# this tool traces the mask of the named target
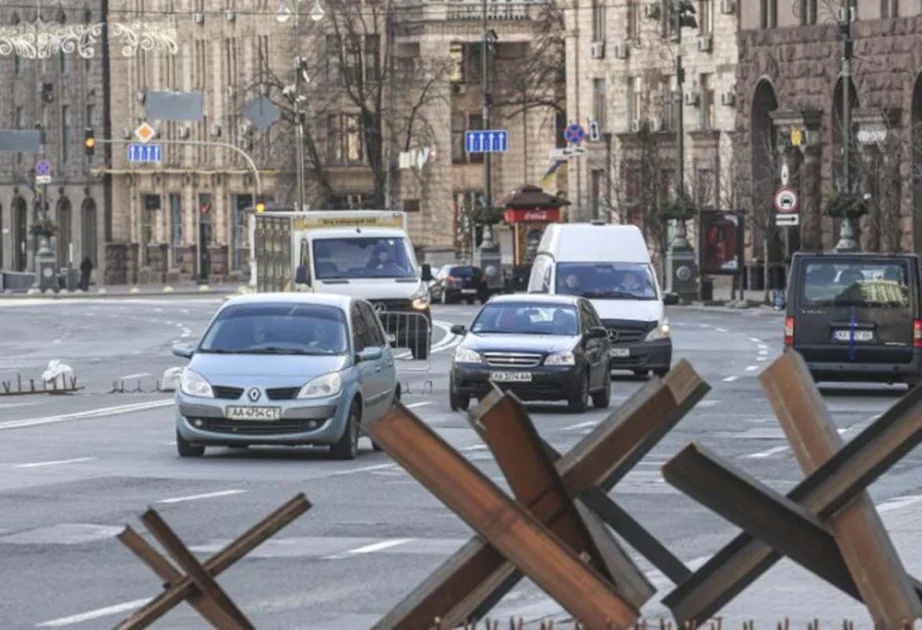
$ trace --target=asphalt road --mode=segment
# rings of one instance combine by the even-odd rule
[[[83,628],[110,627],[159,591],[160,581],[113,538],[128,522],[150,539],[136,518],[150,505],[204,558],[298,493],[305,492],[315,507],[218,580],[258,628],[367,629],[472,534],[469,528],[382,453],[373,452],[367,443],[358,460],[340,463],[308,449],[209,450],[202,460],[181,460],[176,456],[170,395],[150,392],[165,368],[183,364],[168,353],[173,341],[198,338],[220,299],[191,297],[46,303],[39,301],[0,302],[0,382],[18,374],[37,379],[51,358],[70,364],[83,390],[72,396],[0,396],[0,553],[3,569],[0,626],[4,629],[46,627]],[[676,358],[687,358],[713,388],[708,397],[612,493],[620,503],[686,562],[696,566],[738,532],[664,483],[658,468],[689,441],[697,439],[776,489],[786,491],[802,477],[755,377],[780,351],[782,318],[768,310],[670,309]],[[437,349],[428,363],[405,362],[401,378],[410,391],[403,401],[501,486],[506,482],[462,414],[450,412],[447,401],[447,368],[453,340],[445,328],[454,323],[469,323],[478,307],[435,307]],[[823,392],[844,438],[850,437],[897,400],[904,386],[831,387]],[[559,450],[568,450],[606,414],[595,409],[577,417],[554,405],[532,406],[538,430]],[[872,489],[877,501],[917,492],[922,483],[919,455],[911,455]],[[536,616],[560,611],[537,588],[525,583],[501,603],[496,613]],[[206,627],[188,606],[175,609],[157,625],[164,628]],[[613,382],[613,404],[623,401],[642,381],[628,376]],[[770,593],[763,611],[752,611],[753,619],[775,620]],[[131,390],[139,382],[143,393],[108,393],[119,379]],[[668,592],[669,585],[641,558],[638,562]],[[656,597],[643,611],[651,616],[664,612]]]

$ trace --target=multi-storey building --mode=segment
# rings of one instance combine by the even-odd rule
[[[141,53],[112,66],[112,134],[126,140],[144,119],[145,92],[165,90],[204,92],[204,118],[196,122],[152,121],[165,145],[163,163],[150,165],[128,164],[124,149],[115,149],[112,158],[113,242],[109,247],[109,282],[147,282],[207,275],[213,279],[244,279],[248,269],[246,210],[253,202],[255,180],[242,157],[231,150],[171,143],[185,140],[229,143],[250,153],[258,167],[264,192],[283,208],[298,203],[293,94],[304,95],[304,182],[306,205],[316,208],[383,207],[389,199],[392,208],[408,211],[412,241],[425,252],[449,251],[458,246],[458,216],[483,191],[482,157],[465,152],[464,132],[482,125],[480,80],[482,31],[480,3],[410,3],[375,9],[338,3],[316,21],[309,19],[310,2],[301,2],[299,16],[279,15],[277,2],[229,0],[223,2],[118,0],[110,3],[112,12],[176,21],[178,48],[174,53]],[[537,182],[548,165],[543,157],[556,143],[558,121],[551,107],[535,106],[539,97],[549,104],[556,95],[552,84],[545,93],[529,85],[528,102],[505,95],[493,109],[493,127],[509,130],[508,152],[493,159],[493,193],[497,199],[524,183]],[[522,66],[533,42],[541,39],[540,5],[490,6],[490,26],[498,37],[493,71],[498,80]],[[264,95],[279,106],[283,117],[264,132],[253,128],[242,115],[245,106]],[[298,2],[285,2],[284,8],[294,10]]]
[[[677,152],[677,113],[681,107],[684,125],[684,184],[699,208],[729,209],[733,202],[733,133],[735,125],[735,106],[737,6],[735,0],[694,0],[696,27],[682,29],[678,39],[674,20],[669,18],[674,0],[583,0],[567,13],[567,90],[570,121],[600,131],[586,140],[588,154],[570,166],[570,189],[581,220],[612,217],[615,222],[635,222],[647,231],[653,247],[666,245],[666,238],[652,238],[657,228],[651,208],[674,194]],[[685,72],[683,95],[677,94],[675,54],[681,53]]]
[[[868,195],[868,214],[861,220],[860,236],[864,250],[922,250],[922,162],[918,130],[922,121],[922,84],[918,70],[922,65],[922,11],[918,3],[898,0],[852,0],[845,2],[760,0],[742,5],[740,17],[740,67],[738,85],[740,144],[740,163],[746,165],[741,178],[748,189],[742,200],[755,218],[757,253],[766,240],[772,260],[782,258],[782,246],[772,225],[772,194],[782,183],[782,168],[800,197],[800,226],[790,230],[789,249],[831,249],[838,241],[840,220],[827,216],[827,202],[837,190]],[[845,35],[849,28],[854,41],[850,82],[842,76]],[[845,102],[850,103],[848,118],[843,115]],[[846,153],[845,136],[853,140]],[[845,171],[845,154],[851,158]]]
[[[110,224],[103,181],[89,172],[89,164],[83,149],[84,127],[101,127],[106,115],[107,86],[104,81],[105,52],[96,46],[89,51],[77,35],[104,18],[100,13],[100,2],[65,1],[61,3],[47,3],[40,16],[37,10],[18,6],[0,6],[0,26],[8,29],[34,22],[40,17],[48,28],[64,34],[65,50],[14,47],[10,55],[0,58],[0,74],[6,87],[6,96],[0,100],[0,128],[26,130],[41,129],[44,143],[40,153],[0,152],[0,268],[9,271],[31,271],[38,241],[30,232],[43,210],[58,229],[51,243],[61,267],[72,261],[77,268],[86,255],[97,268],[104,264],[104,250]],[[50,165],[50,183],[36,185],[35,167],[42,159]],[[85,51],[86,59],[76,51]],[[10,38],[21,45],[22,40]]]

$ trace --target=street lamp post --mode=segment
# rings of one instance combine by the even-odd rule
[[[842,121],[843,175],[840,184],[840,193],[845,194],[854,194],[851,168],[852,150],[851,97],[851,61],[853,54],[853,42],[851,30],[852,14],[853,9],[846,7],[838,23],[839,32],[843,35],[843,53],[841,74],[842,88]],[[848,252],[860,250],[860,243],[856,237],[856,232],[853,217],[845,216],[841,218],[839,240],[835,247],[836,251]]]
[[[483,129],[490,129],[492,102],[493,96],[491,92],[490,78],[490,57],[497,41],[497,35],[489,29],[487,0],[482,0],[482,46],[481,63],[483,107],[482,113]],[[493,205],[492,191],[491,154],[488,150],[484,155],[484,187],[483,206],[487,216],[492,215]],[[481,249],[494,247],[493,241],[492,226],[488,224],[483,224],[483,237]]]

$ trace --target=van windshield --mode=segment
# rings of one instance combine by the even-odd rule
[[[649,263],[557,263],[556,274],[556,293],[561,294],[574,295],[594,299],[610,299],[653,300],[657,299],[655,282]]]
[[[905,308],[909,306],[910,294],[908,279],[908,267],[905,261],[884,262],[880,261],[843,261],[826,260],[807,263],[806,267],[801,299],[805,305],[818,306],[844,306]]]
[[[313,257],[316,277],[320,280],[373,278],[419,278],[415,257],[406,239],[397,237],[369,237],[319,238],[313,241]]]

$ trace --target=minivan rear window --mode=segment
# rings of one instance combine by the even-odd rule
[[[801,298],[804,305],[821,306],[853,306],[906,308],[910,305],[909,268],[905,261],[844,261],[823,260],[808,263],[805,267],[805,273]]]

